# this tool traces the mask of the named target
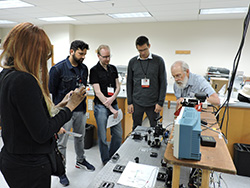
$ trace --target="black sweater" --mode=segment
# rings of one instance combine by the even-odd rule
[[[142,60],[138,59],[138,56],[136,56],[129,61],[128,69],[127,74],[127,97],[128,105],[135,103],[143,107],[148,107],[153,106],[158,103],[162,107],[165,100],[165,98],[167,87],[167,79],[164,60],[160,56],[152,54],[152,59]],[[141,88],[141,79],[145,78],[150,79],[150,87],[146,88]]]
[[[2,131],[2,135],[5,151],[12,155],[18,154],[31,155],[36,154],[41,155],[46,154],[51,152],[52,136],[59,131],[60,127],[64,125],[72,116],[71,111],[67,108],[65,108],[59,112],[56,116],[52,118],[50,117],[40,88],[35,78],[30,74],[18,71],[11,73],[4,78],[9,69],[4,69],[0,75],[0,110]]]

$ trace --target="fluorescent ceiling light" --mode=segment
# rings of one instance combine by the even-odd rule
[[[248,9],[248,7],[241,7],[237,8],[223,8],[207,9],[200,9],[200,12],[198,13],[203,14],[223,14],[238,13],[246,13]]]
[[[76,20],[70,17],[64,16],[66,17],[53,17],[39,18],[38,19],[45,21],[51,22],[56,21],[74,21]]]
[[[0,9],[16,8],[29,7],[35,6],[34,5],[26,3],[27,2],[23,2],[18,0],[2,0],[4,1],[0,1]]]
[[[12,24],[16,23],[16,22],[5,20],[0,20],[0,24]]]
[[[84,3],[93,2],[98,2],[111,1],[109,0],[79,0]]]
[[[129,18],[144,17],[152,17],[152,15],[148,12],[138,12],[136,13],[124,13],[112,14],[108,14],[110,17],[115,18]]]

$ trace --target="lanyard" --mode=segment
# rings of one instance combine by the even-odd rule
[[[147,65],[146,70],[145,72],[142,65],[142,61],[140,59],[140,64],[143,72],[145,76],[146,79],[146,77],[149,65],[149,61],[147,59]],[[144,59],[144,61],[145,61],[145,60]]]

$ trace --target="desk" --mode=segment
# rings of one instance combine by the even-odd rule
[[[161,160],[163,159],[164,153],[166,146],[163,142],[161,148],[154,148],[150,147],[144,139],[142,140],[134,140],[130,135],[126,140],[121,146],[116,153],[118,153],[120,156],[119,160],[115,163],[114,163],[110,160],[96,176],[94,180],[88,187],[89,188],[98,188],[104,180],[106,182],[111,182],[115,183],[115,188],[127,188],[127,186],[116,184],[119,179],[121,175],[121,173],[113,172],[114,167],[118,164],[119,165],[121,165],[126,166],[129,161],[131,161],[136,162],[133,160],[137,157],[139,157],[139,163],[141,164],[145,164],[159,167],[159,172],[166,173],[166,169],[160,167],[161,165]],[[142,135],[145,135],[148,128],[146,127],[137,127],[135,132],[141,132]],[[155,187],[160,188],[164,187],[165,182],[160,181],[156,181],[156,183]],[[150,152],[155,152],[159,154],[156,158],[150,157]]]
[[[213,131],[207,129],[201,133],[202,135],[213,136],[216,141],[216,148],[210,147],[206,147],[200,146],[201,156],[201,161],[189,160],[179,160],[173,156],[173,144],[168,144],[164,156],[166,162],[173,165],[173,173],[172,188],[179,188],[180,170],[180,166],[184,166],[194,168],[199,168],[203,170],[202,177],[202,183],[201,188],[209,188],[209,181],[210,171],[215,171],[232,174],[236,174],[236,170],[226,144],[223,138],[220,138],[218,134]],[[201,113],[201,118],[206,120],[208,123],[213,124],[215,121],[215,116],[210,113],[205,113]],[[219,125],[215,124],[217,125],[212,126],[217,129]]]

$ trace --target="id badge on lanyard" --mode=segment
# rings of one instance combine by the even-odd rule
[[[150,85],[150,79],[144,78],[145,79],[141,79],[141,84],[142,88],[148,88]]]
[[[107,91],[109,96],[112,96],[114,93],[114,88],[112,87],[107,87]]]

